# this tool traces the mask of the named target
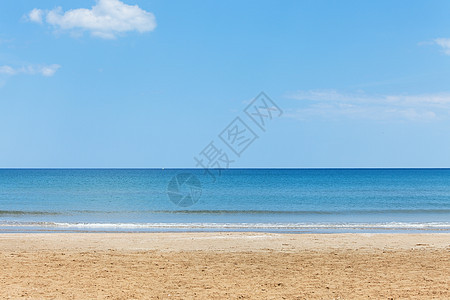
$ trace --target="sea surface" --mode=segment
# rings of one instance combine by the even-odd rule
[[[201,169],[0,169],[0,232],[53,232],[57,231],[84,232],[124,231],[128,232],[171,231],[252,231],[305,233],[316,232],[361,232],[370,233],[387,232],[450,232],[450,169],[233,169],[205,171]]]

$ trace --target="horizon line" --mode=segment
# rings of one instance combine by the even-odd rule
[[[418,170],[422,169],[435,170],[442,169],[440,170],[450,169],[450,167],[240,167],[236,168],[206,168],[207,170],[271,170],[269,169],[278,170],[378,170]],[[0,167],[0,170],[204,170],[205,168],[179,167],[23,167],[25,168],[17,167]]]

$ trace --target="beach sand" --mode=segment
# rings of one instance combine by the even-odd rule
[[[39,233],[27,234],[0,234],[0,298],[63,299],[221,299],[364,299],[403,299],[407,298],[428,299],[450,299],[450,234],[281,234],[259,233]]]

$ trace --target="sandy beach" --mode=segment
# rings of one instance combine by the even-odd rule
[[[27,298],[32,299],[85,299],[89,298],[112,299],[357,299],[365,298],[392,299],[450,299],[450,234],[280,234],[258,233],[48,233],[42,234],[0,234],[0,298],[5,299]]]

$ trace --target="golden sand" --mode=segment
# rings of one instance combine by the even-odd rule
[[[33,299],[265,299],[402,299],[408,298],[423,299],[450,299],[450,234],[282,234],[248,233],[52,233],[48,234],[0,234],[0,299],[28,298]]]

